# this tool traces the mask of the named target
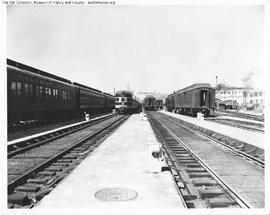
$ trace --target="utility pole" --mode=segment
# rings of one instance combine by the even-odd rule
[[[242,78],[243,84],[243,105],[247,106],[246,105],[246,101],[247,93],[247,84],[249,77],[244,77]]]

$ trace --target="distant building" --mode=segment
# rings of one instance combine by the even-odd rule
[[[242,106],[247,104],[247,100],[248,92],[253,89],[249,88],[235,87],[227,87],[219,90],[216,90],[215,95],[216,98],[222,101],[233,101],[237,103],[237,105]]]
[[[144,92],[140,91],[135,94],[136,98],[140,99],[138,100],[142,102],[146,96],[153,96],[157,99],[163,100],[164,103],[165,101],[166,96],[167,98],[167,94],[165,94],[154,92]]]
[[[260,90],[256,89],[258,90],[253,90],[249,91],[248,95],[247,96],[247,105],[250,106],[256,107],[260,106],[264,107],[265,103],[265,92],[262,90]]]
[[[236,109],[242,106],[246,106],[249,108],[255,108],[260,107],[264,108],[265,100],[265,94],[263,90],[256,90],[251,88],[233,87],[226,87],[215,91],[215,95],[216,99],[220,100],[219,103],[220,105],[225,104],[225,107],[230,106],[230,108],[235,109]]]

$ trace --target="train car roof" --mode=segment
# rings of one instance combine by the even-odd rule
[[[103,92],[97,89],[93,88],[92,88],[88,86],[86,86],[82,84],[75,82],[73,82],[73,85],[88,89],[89,89],[96,92],[102,93]]]
[[[70,80],[57,76],[35,68],[18,62],[14,61],[10,59],[7,59],[7,65],[14,66],[14,67],[24,70],[28,70],[26,71],[30,72],[46,77],[53,79],[70,84],[72,84]]]
[[[132,97],[132,93],[129,91],[123,90],[119,90],[121,91],[117,91],[115,94],[115,96],[128,96]]]
[[[104,95],[108,95],[109,96],[114,97],[114,96],[108,93],[104,92],[103,93]]]
[[[192,90],[199,88],[212,88],[212,86],[208,83],[197,83],[195,84],[194,84],[179,90],[174,92],[175,93],[173,93],[167,96],[170,96],[180,93]]]
[[[153,96],[149,95],[145,97],[144,100],[149,99],[153,98],[151,99],[157,99]]]

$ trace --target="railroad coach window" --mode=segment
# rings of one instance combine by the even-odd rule
[[[66,91],[63,90],[62,93],[62,99],[65,100],[67,99],[67,96]]]
[[[43,86],[39,86],[39,96],[42,97],[43,97]]]
[[[13,95],[22,95],[22,83],[20,82],[15,82],[16,84],[16,93]]]
[[[52,89],[52,93],[53,99],[56,99],[57,95],[56,97],[56,89]]]
[[[32,96],[33,96],[33,85],[31,84],[29,84],[29,95]]]
[[[39,86],[37,86],[39,85],[35,86],[35,96],[37,97],[41,96],[39,94]]]
[[[51,88],[48,88],[48,96],[51,97],[52,93],[52,92]]]
[[[48,89],[49,88],[45,87],[45,91],[44,91],[46,99],[48,96]]]
[[[12,95],[16,95],[16,82],[11,82],[11,93]]]
[[[24,94],[25,96],[29,96],[29,84],[25,83],[24,86]]]
[[[59,98],[58,89],[55,89],[55,96],[57,100]]]

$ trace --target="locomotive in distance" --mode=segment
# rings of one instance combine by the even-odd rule
[[[8,112],[8,126],[11,127],[26,121],[42,121],[40,122],[60,121],[84,116],[84,113],[95,114],[111,112],[114,108],[114,96],[96,89],[86,86],[46,72],[9,59],[7,60]]]
[[[167,96],[166,101],[166,107],[168,111],[173,111],[177,113],[183,114],[188,114],[194,116],[196,116],[198,112],[200,112],[204,114],[204,116],[208,116],[214,111],[215,107],[215,91],[211,86],[210,84],[206,83],[197,83],[177,91]]]
[[[132,93],[130,91],[122,90],[121,91],[117,91],[115,94],[115,108],[116,112],[123,114],[126,113],[130,113],[128,114],[139,112],[141,109],[141,104],[134,98]]]

